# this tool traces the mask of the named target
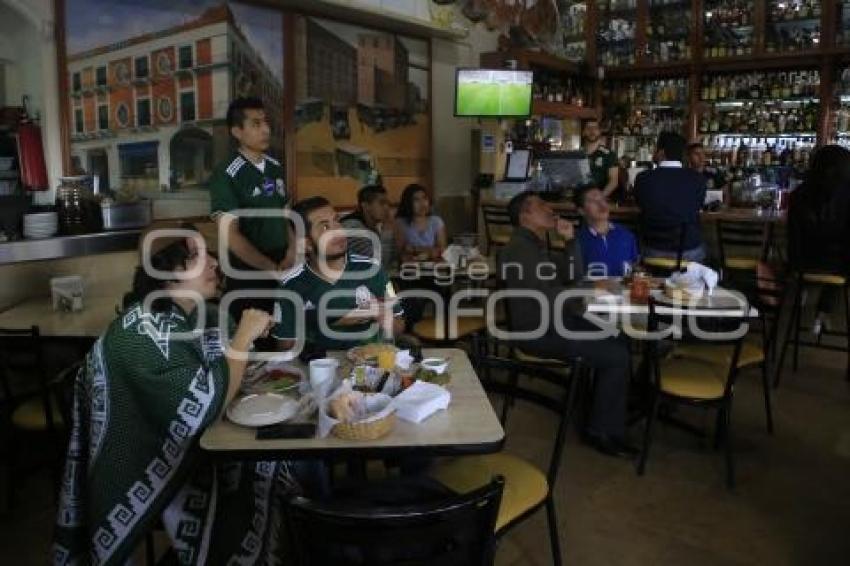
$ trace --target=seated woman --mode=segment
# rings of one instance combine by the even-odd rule
[[[234,353],[247,352],[256,338],[266,335],[271,324],[270,315],[256,309],[246,310],[226,346],[217,322],[218,307],[194,301],[187,294],[209,301],[217,295],[220,282],[216,260],[201,251],[201,237],[148,237],[150,266],[170,274],[167,278],[156,278],[139,266],[122,311],[92,348],[75,384],[73,420],[58,513],[53,552],[55,564],[89,563],[124,564],[151,528],[161,519],[181,564],[267,563],[270,555],[286,556],[280,536],[284,498],[298,488],[290,465],[284,462],[214,464],[197,444],[201,435],[219,416],[240,387],[247,361]],[[193,332],[199,318],[206,321],[203,331]]]
[[[440,258],[447,245],[446,229],[443,221],[440,217],[433,214],[430,199],[427,192],[423,186],[416,184],[410,184],[404,190],[396,214],[396,232],[395,237],[400,256],[402,261],[415,261],[436,260]]]

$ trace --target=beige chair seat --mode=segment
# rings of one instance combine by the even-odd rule
[[[446,325],[443,320],[439,326],[435,317],[427,317],[418,322],[414,325],[413,332],[419,338],[426,341],[439,341],[448,339],[445,335],[446,329]],[[457,318],[457,339],[464,338],[481,331],[485,330],[487,326],[486,319],[480,316],[466,316]],[[449,331],[451,332],[451,324],[449,324]]]
[[[675,356],[684,358],[697,360],[721,366],[727,369],[731,361],[733,350],[732,346],[713,346],[709,344],[687,344],[681,346],[677,346],[674,352]],[[764,352],[761,341],[758,337],[751,337],[744,340],[741,347],[737,367],[742,368],[762,363],[765,359]]]
[[[847,282],[845,277],[837,275],[813,273],[803,273],[803,280],[808,283],[812,283],[839,286],[844,286]]]
[[[688,399],[703,400],[714,400],[722,398],[724,394],[726,379],[726,374],[718,369],[716,365],[697,360],[678,357],[663,360],[661,366],[661,391],[667,394]]]
[[[755,258],[743,257],[730,257],[725,259],[725,266],[730,269],[745,270],[754,270],[758,267],[759,260]]]
[[[494,476],[501,475],[505,482],[495,530],[497,532],[529,510],[542,503],[548,494],[549,487],[545,474],[535,466],[522,459],[507,453],[499,453],[490,455],[461,457],[438,462],[428,474],[450,489],[461,494],[470,492],[489,483]]]
[[[25,401],[18,406],[12,413],[12,422],[15,427],[19,429],[33,432],[46,431],[48,427],[42,397],[36,396]],[[62,427],[62,418],[56,399],[51,399],[51,409],[54,426]]]
[[[667,269],[671,270],[676,268],[677,263],[676,258],[662,257],[647,257],[642,260],[643,264],[649,267],[653,267],[663,269]],[[683,259],[680,263],[681,268],[687,266],[689,262]]]

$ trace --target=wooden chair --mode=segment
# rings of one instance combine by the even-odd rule
[[[768,222],[752,222],[730,221],[718,219],[716,223],[718,250],[720,261],[720,266],[724,269],[726,278],[735,280],[737,275],[747,276],[756,270],[758,263],[767,259],[770,231]]]
[[[475,491],[446,500],[423,505],[390,507],[354,507],[347,503],[319,502],[297,497],[290,501],[288,526],[296,549],[298,566],[348,566],[363,565],[376,566],[391,565],[428,566],[435,564],[450,566],[492,566],[495,552],[494,528],[504,485],[502,478],[494,477]]]
[[[493,252],[505,245],[509,242],[513,229],[506,205],[482,204],[481,206],[487,250],[487,253],[492,255]]]
[[[737,371],[750,367],[759,367],[761,371],[763,393],[765,409],[766,427],[769,434],[773,434],[773,422],[771,398],[771,385],[769,376],[770,362],[775,356],[778,340],[778,334],[781,310],[784,294],[784,287],[779,279],[758,276],[753,271],[753,277],[749,279],[752,286],[748,288],[746,293],[751,304],[758,310],[761,329],[760,336],[747,336],[742,343],[737,363]],[[711,364],[722,373],[731,365],[732,347],[722,349],[715,345],[697,344],[679,345],[675,350],[675,356],[698,360]]]
[[[742,336],[734,339],[714,342],[716,348],[720,348],[717,356],[724,356],[727,348],[732,347],[731,355],[724,367],[700,360],[673,355],[662,359],[658,359],[655,342],[649,344],[648,369],[651,391],[651,402],[645,430],[643,444],[637,467],[638,476],[644,474],[651,445],[655,423],[661,403],[696,407],[717,411],[716,444],[723,442],[725,449],[727,487],[731,489],[735,484],[733,454],[731,444],[731,413],[734,388],[742,346]],[[650,298],[649,330],[659,327],[654,300]],[[723,328],[731,329],[743,322],[745,317],[723,320]]]
[[[545,472],[523,459],[504,452],[490,455],[462,457],[437,462],[429,473],[435,479],[456,492],[466,493],[484,486],[492,476],[502,476],[506,482],[495,526],[496,537],[500,537],[542,508],[546,508],[553,564],[560,565],[562,560],[553,491],[560,467],[567,429],[571,416],[577,376],[583,367],[578,359],[572,362],[569,375],[552,377],[547,373],[537,374],[538,379],[550,382],[550,388],[529,387],[530,377],[523,373],[515,360],[497,356],[483,356],[476,367],[485,378],[483,384],[487,390],[517,400],[527,402],[552,413],[557,420],[552,449]],[[510,377],[505,381],[495,379],[492,372],[505,372]]]

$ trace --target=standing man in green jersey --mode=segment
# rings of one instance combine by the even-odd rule
[[[584,150],[588,159],[594,187],[600,189],[606,198],[613,198],[614,194],[618,187],[618,161],[614,152],[602,144],[600,125],[598,120],[591,119],[584,122],[582,134],[584,145]]]
[[[246,290],[274,290],[278,289],[277,274],[292,267],[294,253],[288,220],[282,216],[252,216],[249,210],[282,212],[288,206],[289,196],[285,181],[285,173],[280,163],[264,153],[269,148],[270,128],[262,101],[256,98],[237,98],[231,102],[227,114],[227,123],[230,133],[238,144],[238,149],[230,158],[215,169],[210,179],[211,215],[218,225],[225,222],[229,260],[233,269],[256,273],[256,277],[239,278],[225,268],[227,291]],[[274,308],[274,297],[258,299],[240,299],[231,303],[231,313],[237,321],[245,308],[256,308],[272,313]]]

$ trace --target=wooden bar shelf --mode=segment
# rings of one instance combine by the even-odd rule
[[[599,117],[595,108],[586,106],[579,106],[558,102],[553,102],[542,100],[534,100],[532,106],[532,115],[548,116],[563,119],[594,119]]]

